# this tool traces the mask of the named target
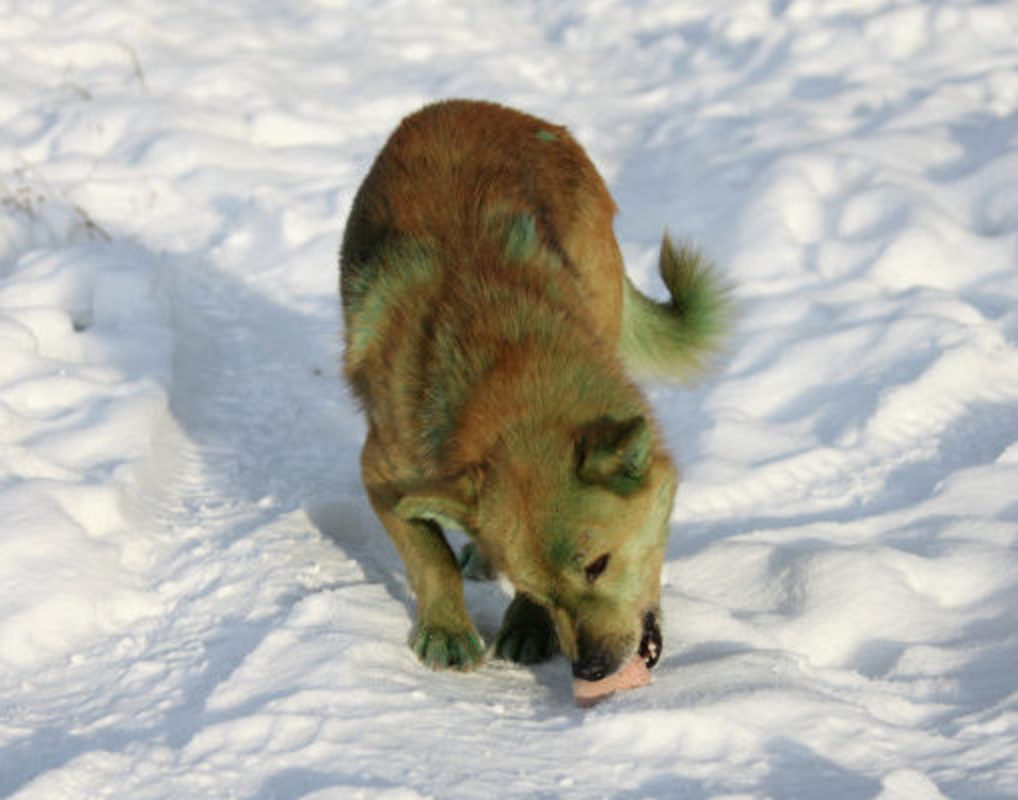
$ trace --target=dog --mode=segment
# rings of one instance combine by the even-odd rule
[[[496,657],[522,663],[539,662],[562,650],[578,679],[596,682],[639,654],[652,667],[660,655],[660,579],[678,476],[647,401],[630,375],[690,376],[715,352],[728,315],[727,289],[710,264],[691,248],[676,248],[665,234],[659,267],[672,299],[660,303],[641,294],[627,278],[612,227],[616,206],[591,160],[565,128],[494,103],[452,99],[427,106],[403,119],[381,150],[353,200],[340,251],[345,376],[366,417],[368,430],[361,457],[362,476],[371,504],[399,552],[417,601],[418,622],[409,644],[428,667],[468,670],[482,663],[486,652],[465,605],[460,563],[443,534],[452,527],[468,534],[467,559],[505,575],[516,589],[492,648]]]

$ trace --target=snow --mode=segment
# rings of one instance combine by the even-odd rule
[[[667,797],[992,798],[1018,795],[1018,2],[786,0],[472,3],[224,2],[8,2],[0,16],[0,796],[27,798]],[[561,659],[531,670],[493,661],[472,675],[430,673],[407,648],[413,607],[397,557],[366,504],[356,464],[364,424],[338,377],[336,249],[353,192],[391,127],[423,102],[452,95],[495,99],[569,125],[597,162],[622,209],[616,228],[633,279],[660,296],[653,265],[663,227],[703,245],[735,283],[741,321],[718,371],[696,389],[647,386],[683,471],[663,585],[665,651],[651,687],[618,695],[586,712],[573,707],[569,669]],[[508,598],[503,586],[467,587],[480,629],[491,639]]]

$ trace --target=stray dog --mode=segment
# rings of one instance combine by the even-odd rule
[[[659,303],[641,294],[627,278],[611,225],[616,207],[593,164],[565,128],[495,104],[446,100],[405,117],[377,157],[354,200],[341,246],[341,290],[345,329],[344,372],[367,417],[368,432],[362,453],[362,475],[372,506],[398,549],[418,603],[418,622],[410,646],[430,668],[472,669],[483,660],[484,648],[465,606],[460,564],[442,532],[455,527],[471,537],[466,556],[507,576],[516,590],[494,644],[495,656],[523,663],[538,662],[562,650],[579,680],[600,681],[638,653],[652,667],[660,655],[660,578],[678,477],[642,393],[626,372],[687,376],[714,350],[728,311],[726,289],[698,253],[662,242],[660,270],[672,300]]]

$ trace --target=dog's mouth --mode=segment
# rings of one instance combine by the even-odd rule
[[[656,665],[661,655],[663,640],[656,613],[649,611],[645,615],[643,621],[643,629],[638,652],[648,669]]]

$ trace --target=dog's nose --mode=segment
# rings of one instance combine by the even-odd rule
[[[599,681],[610,675],[619,669],[622,663],[622,657],[606,644],[581,630],[577,640],[577,657],[572,666],[573,676],[578,679],[588,681]]]
[[[572,671],[574,678],[592,682],[600,681],[609,674],[608,665],[605,659],[598,656],[592,656],[576,662],[572,663]]]

